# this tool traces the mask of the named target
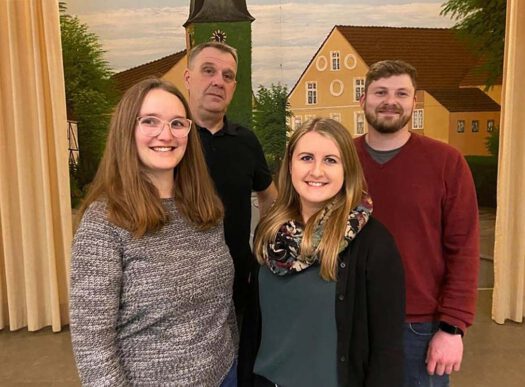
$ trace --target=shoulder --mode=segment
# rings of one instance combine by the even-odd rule
[[[259,144],[259,141],[257,137],[254,132],[250,129],[246,127],[231,121],[227,121],[228,129],[229,132],[242,139],[253,142]]]
[[[391,234],[383,224],[375,218],[371,216],[365,226],[358,235],[360,239],[367,242],[376,241],[380,238],[387,240],[391,240],[392,238]]]
[[[83,214],[75,234],[75,240],[92,237],[94,235],[99,236],[103,235],[107,238],[123,230],[109,221],[108,214],[108,203],[104,200],[97,200],[89,205]]]
[[[364,143],[365,139],[365,135],[364,134],[354,138],[354,143],[359,146],[362,146]]]
[[[379,221],[372,216],[371,216],[367,223],[352,242],[348,253],[352,255],[356,255],[358,260],[364,259],[368,260],[372,256],[390,256],[393,254],[397,255],[398,251],[396,244],[392,235],[386,227]]]
[[[448,144],[428,137],[416,134],[412,134],[412,144],[415,145],[410,148],[410,152],[419,154],[418,158],[424,160],[424,163],[415,163],[421,167],[431,167],[435,170],[440,171],[441,174],[452,175],[455,173],[464,173],[468,167],[465,159],[459,150]]]
[[[83,214],[80,222],[80,226],[87,222],[92,223],[103,223],[107,222],[107,217],[108,205],[106,201],[102,199],[100,199],[91,203],[86,209]]]
[[[432,138],[413,133],[412,134],[412,139],[414,143],[418,147],[415,149],[423,150],[435,156],[447,157],[462,158],[462,156],[459,150],[448,144]]]

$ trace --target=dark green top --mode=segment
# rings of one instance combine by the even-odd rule
[[[254,373],[262,376],[281,386],[290,387],[337,386],[336,351],[337,340],[335,314],[335,282],[323,280],[319,274],[319,266],[315,265],[300,273],[284,276],[273,275],[266,266],[261,267],[259,274],[259,292],[262,320],[262,331],[261,342],[254,368]]]

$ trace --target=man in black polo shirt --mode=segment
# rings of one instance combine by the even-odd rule
[[[251,192],[256,190],[261,214],[269,207],[275,198],[277,193],[259,141],[251,130],[228,121],[225,115],[234,93],[236,85],[237,54],[234,48],[222,43],[211,41],[196,46],[188,54],[188,66],[184,74],[185,84],[189,92],[189,103],[192,115],[197,126],[204,149],[209,170],[225,208],[224,228],[226,241],[233,259],[235,268],[234,300],[238,315],[245,307],[249,270],[255,262],[250,247],[251,203]]]

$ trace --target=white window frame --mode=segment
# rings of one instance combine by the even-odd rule
[[[340,57],[341,59],[340,51],[330,51],[331,65],[331,71],[339,71],[341,66],[340,65]]]
[[[307,80],[305,89],[306,93],[306,105],[315,105],[318,103],[317,92],[317,82],[315,81],[308,81]]]
[[[330,113],[330,118],[340,123],[341,123],[342,120],[341,113],[337,112],[333,113]]]
[[[480,121],[478,120],[472,120],[471,125],[471,132],[474,133],[478,133],[479,131],[480,125]]]
[[[362,111],[358,111],[354,113],[354,134],[357,136],[361,135],[366,133],[366,129],[365,125],[366,121],[364,112]]]
[[[487,132],[489,132],[489,133],[494,131],[495,125],[495,120],[491,119],[488,119],[487,122]]]
[[[301,126],[303,121],[302,120],[302,116],[300,115],[295,115],[293,121],[293,129],[296,129]]]
[[[424,127],[424,109],[414,109],[414,111],[412,117],[412,129],[423,129]]]
[[[457,120],[457,122],[456,129],[457,133],[464,133],[465,131],[465,120]]]
[[[358,78],[354,78],[353,81],[353,86],[354,92],[353,94],[354,98],[354,102],[359,102],[360,100],[360,96],[364,94],[365,90],[365,79],[364,77],[360,77]]]

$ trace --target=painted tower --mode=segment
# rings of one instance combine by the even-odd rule
[[[224,42],[237,50],[239,59],[237,77],[237,84],[235,94],[228,110],[228,117],[233,121],[251,128],[252,111],[251,50],[252,52],[251,23],[255,20],[248,11],[245,0],[191,0],[188,20],[184,24],[186,31],[186,46],[188,51],[197,44],[210,40],[215,40]]]

